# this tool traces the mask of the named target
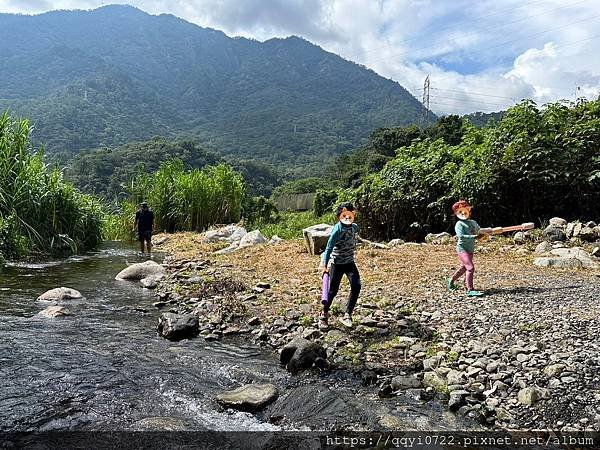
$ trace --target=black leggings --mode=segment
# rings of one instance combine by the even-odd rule
[[[333,300],[338,292],[343,275],[346,275],[350,283],[350,291],[348,299],[347,312],[351,314],[357,302],[361,288],[360,275],[356,264],[353,262],[346,264],[331,264],[329,274],[330,278],[328,303],[324,305],[324,311],[328,313]]]

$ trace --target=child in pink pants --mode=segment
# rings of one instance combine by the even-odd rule
[[[465,283],[467,291],[467,296],[475,297],[483,295],[483,292],[474,290],[473,282],[474,270],[473,257],[475,246],[475,240],[482,234],[490,234],[494,231],[490,228],[481,228],[476,221],[470,219],[472,207],[466,200],[460,200],[451,207],[458,220],[455,226],[455,230],[457,237],[457,251],[461,266],[459,268],[448,281],[448,290],[457,290],[455,283],[461,276],[465,275]]]

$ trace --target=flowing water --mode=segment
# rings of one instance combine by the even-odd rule
[[[439,405],[425,406],[418,402],[378,401],[372,388],[367,394],[356,395],[362,388],[353,376],[328,377],[315,375],[308,382],[289,375],[279,366],[275,355],[241,339],[207,343],[202,338],[173,342],[158,337],[155,327],[159,313],[152,305],[153,293],[132,282],[116,281],[113,277],[129,263],[142,261],[133,248],[115,242],[95,253],[52,262],[9,264],[0,274],[0,431],[105,430],[157,429],[234,430],[275,430],[280,428],[268,422],[268,416],[221,410],[214,403],[214,396],[222,390],[250,382],[273,382],[290,394],[295,392],[307,406],[298,405],[298,398],[288,401],[298,413],[295,419],[298,426],[319,424],[325,418],[362,422],[371,427],[383,408],[400,416],[408,428],[447,425],[452,428],[455,424]],[[50,304],[36,301],[37,297],[47,290],[61,285],[81,291],[85,298],[63,302],[73,314],[67,317],[43,318],[37,314]],[[279,403],[275,406],[280,412],[293,414]],[[315,407],[316,397],[322,398],[321,406]],[[334,389],[323,388],[323,384],[336,385]]]

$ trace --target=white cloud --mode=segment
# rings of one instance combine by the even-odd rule
[[[423,80],[428,73],[431,77],[431,108],[438,113],[465,113],[477,110],[492,111],[503,109],[521,98],[530,97],[541,103],[565,98],[574,99],[576,94],[594,98],[600,92],[600,60],[597,56],[600,45],[600,32],[595,31],[600,23],[600,1],[594,0],[478,0],[332,0],[127,0],[133,5],[153,14],[171,13],[198,24],[222,30],[229,34],[256,38],[262,40],[277,36],[300,35],[331,51],[372,68],[382,75],[396,80],[420,98]],[[87,9],[110,3],[96,0],[0,0],[0,11],[34,13],[52,9]]]

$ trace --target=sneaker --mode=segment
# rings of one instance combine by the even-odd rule
[[[466,295],[470,297],[479,297],[484,295],[484,292],[473,290],[469,290]]]
[[[343,317],[339,319],[339,322],[343,325],[348,328],[352,328],[353,324],[351,315],[347,313],[343,316]]]
[[[451,279],[453,278],[448,278],[447,283],[447,287],[448,291],[455,291],[458,287],[455,285],[453,280]]]
[[[328,316],[328,314],[324,313],[322,313],[319,317],[319,322],[318,326],[321,331],[325,331],[329,329]]]

